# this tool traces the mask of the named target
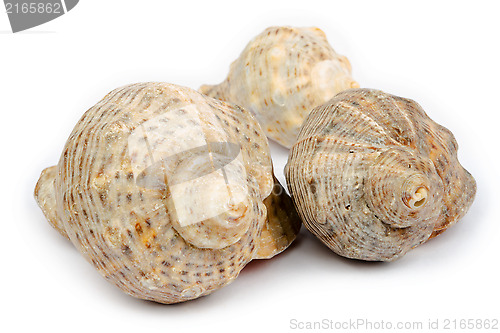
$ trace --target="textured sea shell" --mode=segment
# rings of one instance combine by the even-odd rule
[[[456,140],[450,131],[431,120],[416,102],[376,90],[364,89],[352,89],[340,93],[328,102],[312,111],[301,129],[298,140],[292,148],[285,170],[287,183],[298,212],[307,228],[336,253],[349,258],[377,261],[390,261],[402,256],[411,249],[442,232],[463,217],[474,200],[476,189],[475,179],[458,163]]]
[[[116,89],[85,113],[74,129],[65,146],[58,165],[44,170],[35,189],[35,196],[47,219],[60,233],[69,238],[86,259],[108,280],[132,296],[162,303],[176,303],[206,295],[232,281],[249,261],[256,258],[268,258],[284,250],[294,239],[300,227],[300,222],[292,203],[273,176],[267,139],[257,122],[247,110],[205,96],[191,89],[164,83],[140,83]]]
[[[232,63],[228,77],[221,84],[213,86],[205,85],[200,88],[201,92],[215,98],[241,105],[254,113],[267,135],[289,149],[295,141],[300,127],[312,108],[322,104],[341,91],[360,86],[351,78],[351,66],[347,58],[336,53],[329,44],[323,31],[317,28],[270,27],[251,41],[236,60]]]

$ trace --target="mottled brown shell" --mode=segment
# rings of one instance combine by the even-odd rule
[[[284,250],[294,239],[301,224],[295,212],[290,210],[291,198],[270,196],[273,188],[282,188],[273,178],[268,144],[264,133],[248,111],[205,96],[191,89],[164,83],[141,83],[115,89],[84,114],[67,141],[58,165],[44,170],[36,187],[35,196],[47,219],[60,233],[69,238],[86,259],[108,280],[132,296],[162,303],[175,303],[203,296],[231,282],[248,262],[255,258],[268,258]],[[276,207],[288,207],[286,212],[267,209],[264,200],[280,202]]]
[[[463,217],[474,200],[476,189],[475,180],[460,164],[457,158],[457,142],[450,131],[431,120],[416,102],[372,89],[352,89],[340,93],[328,102],[312,111],[301,129],[298,140],[291,150],[285,172],[292,198],[306,227],[335,252],[346,257],[365,260],[390,261],[402,256],[411,249],[440,233]]]
[[[270,27],[250,41],[239,57],[232,63],[227,79],[220,84],[212,86],[207,85],[201,86],[200,91],[212,97],[238,104],[252,111],[268,136],[289,149],[296,140],[300,126],[312,108],[322,104],[341,91],[360,86],[351,78],[351,66],[347,58],[336,53],[328,42],[324,32],[317,28]]]

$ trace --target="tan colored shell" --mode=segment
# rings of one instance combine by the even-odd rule
[[[251,259],[271,257],[284,250],[294,239],[300,227],[300,220],[293,210],[290,197],[271,195],[272,190],[282,188],[274,179],[267,139],[256,121],[248,111],[205,96],[191,89],[164,83],[140,83],[116,89],[85,113],[69,137],[58,165],[44,170],[36,187],[35,196],[47,219],[60,233],[69,238],[86,259],[109,281],[134,297],[164,303],[175,303],[203,296],[231,282]],[[264,200],[280,202],[268,214]],[[285,205],[288,211],[280,210]]]
[[[390,261],[402,256],[411,249],[440,233],[463,217],[474,200],[476,189],[475,180],[460,164],[457,158],[457,142],[450,131],[431,120],[416,102],[372,89],[353,89],[340,93],[328,102],[312,111],[301,129],[298,140],[292,149],[285,170],[287,183],[298,212],[307,228],[336,253],[349,258],[378,261]]]
[[[254,113],[267,135],[289,149],[296,140],[300,126],[312,108],[322,104],[341,91],[360,86],[351,78],[351,66],[347,58],[336,53],[329,44],[323,31],[317,28],[270,27],[256,37],[248,44],[239,57],[232,63],[227,79],[220,84],[213,86],[205,85],[200,88],[201,92],[215,98],[241,105]]]

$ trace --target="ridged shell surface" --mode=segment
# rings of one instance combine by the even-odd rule
[[[84,114],[67,141],[58,165],[44,170],[35,189],[35,196],[49,222],[73,243],[82,254],[106,279],[134,297],[164,303],[175,303],[203,296],[231,282],[248,262],[255,258],[269,258],[285,249],[294,239],[300,227],[300,221],[288,196],[272,194],[273,188],[282,188],[273,178],[272,167],[267,139],[253,116],[246,110],[205,96],[191,89],[164,83],[141,83],[115,89]],[[276,202],[268,214],[267,202]]]
[[[360,86],[351,78],[351,66],[347,58],[336,53],[328,42],[324,32],[317,28],[270,27],[256,37],[248,44],[239,57],[231,65],[228,77],[221,84],[212,86],[206,85],[200,88],[201,92],[215,98],[241,105],[254,113],[267,135],[289,149],[294,143],[301,125],[312,108],[322,104],[341,91]]]
[[[457,142],[450,131],[431,120],[416,102],[372,89],[352,89],[340,93],[323,105],[316,108],[311,112],[300,131],[299,137],[291,151],[285,171],[288,187],[298,211],[308,229],[336,253],[349,258],[376,261],[392,261],[455,223],[466,214],[475,197],[476,185],[474,178],[461,166],[457,158]]]

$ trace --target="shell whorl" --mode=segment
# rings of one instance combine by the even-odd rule
[[[421,159],[406,150],[398,149],[390,149],[381,153],[368,168],[366,175],[366,184],[365,189],[366,201],[373,213],[385,223],[395,228],[403,228],[418,225],[423,223],[428,224],[438,219],[440,214],[442,181],[437,174],[433,165],[429,160]]]
[[[87,260],[108,280],[132,296],[162,303],[176,303],[209,294],[234,280],[245,265],[254,258],[270,257],[284,250],[294,239],[300,225],[299,219],[285,213],[290,219],[282,226],[274,216],[267,214],[265,199],[269,197],[275,184],[267,139],[256,121],[248,111],[203,95],[191,89],[164,83],[141,83],[117,88],[84,114],[67,141],[58,165],[45,170],[36,186],[35,197],[50,223],[71,241]],[[277,231],[262,241],[260,232],[267,227]]]
[[[199,88],[201,92],[212,97],[240,105],[252,111],[268,136],[289,149],[296,139],[301,125],[311,109],[325,102],[341,91],[360,86],[351,78],[351,66],[348,59],[344,56],[337,54],[329,44],[323,31],[317,28],[298,28],[286,27],[270,27],[250,41],[239,57],[231,65],[227,79],[218,85],[205,85]]]
[[[291,151],[285,171],[288,185],[294,202],[307,228],[338,254],[354,259],[391,261],[445,229],[464,215],[474,199],[476,187],[474,179],[458,162],[456,154],[457,145],[451,132],[431,120],[416,102],[370,89],[352,89],[338,94],[330,101],[312,111],[301,129],[298,140]]]

